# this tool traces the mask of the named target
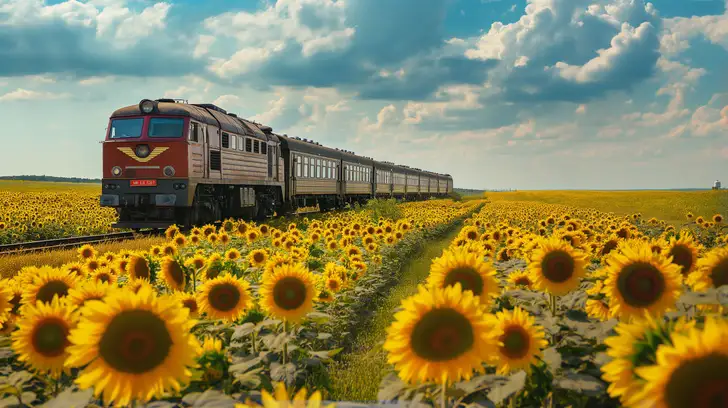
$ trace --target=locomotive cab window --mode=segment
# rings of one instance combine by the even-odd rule
[[[132,119],[112,119],[108,138],[112,139],[137,138],[141,136],[144,118],[134,118]]]
[[[230,137],[228,133],[223,132],[222,135],[221,143],[223,148],[229,148],[230,146]]]
[[[254,153],[258,153],[260,152],[259,141],[257,140],[255,140],[253,146],[253,151]]]
[[[199,138],[198,133],[200,130],[199,124],[194,122],[190,122],[189,133],[189,139],[190,141],[199,142]]]
[[[184,119],[180,118],[151,118],[149,122],[148,136],[151,138],[178,138],[182,136],[184,131]]]

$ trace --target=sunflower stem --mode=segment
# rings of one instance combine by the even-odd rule
[[[288,339],[284,339],[283,349],[282,362],[283,365],[287,364],[288,345],[287,340]],[[287,335],[289,327],[289,325],[288,320],[284,320],[283,332]]]
[[[257,354],[256,345],[256,340],[257,342],[256,336],[257,338],[256,332],[254,329],[253,332],[251,334],[252,352],[253,355]]]
[[[446,379],[442,381],[441,400],[441,407],[443,408],[447,408],[447,381]]]

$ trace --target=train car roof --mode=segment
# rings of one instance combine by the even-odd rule
[[[301,140],[285,135],[277,135],[282,145],[286,146],[289,150],[298,152],[318,155],[334,159],[341,159],[343,152],[329,147]]]

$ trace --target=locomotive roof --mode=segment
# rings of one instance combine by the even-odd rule
[[[168,102],[157,102],[157,110],[155,114],[174,116],[184,116],[209,125],[218,126],[218,120],[222,130],[239,135],[243,135],[258,138],[264,140],[277,140],[276,136],[272,134],[267,134],[262,131],[257,124],[244,119],[214,110],[191,104]],[[111,118],[131,116],[141,116],[145,115],[137,104],[128,106],[118,109],[112,113]]]

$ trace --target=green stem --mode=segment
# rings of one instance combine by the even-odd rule
[[[282,362],[284,366],[287,362],[288,346],[287,339],[284,340]],[[289,325],[288,320],[284,320],[284,325],[283,332],[287,334],[288,333]]]
[[[257,353],[256,345],[257,339],[256,331],[254,330],[251,335],[252,350],[252,354],[254,355],[258,354]]]
[[[447,380],[442,381],[441,401],[441,407],[443,408],[447,408]]]

